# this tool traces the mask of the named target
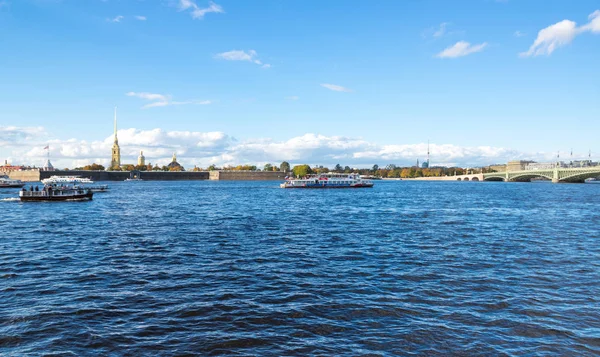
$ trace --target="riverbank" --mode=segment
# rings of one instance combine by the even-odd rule
[[[65,170],[49,171],[28,170],[24,171],[12,171],[0,174],[6,174],[12,179],[17,179],[26,182],[38,182],[53,175],[64,176],[76,176],[87,177],[94,181],[123,181],[128,178],[131,177],[132,173],[146,181],[179,181],[202,180],[222,180],[245,181],[282,181],[285,177],[285,172],[259,171],[193,171],[185,172],[143,171],[109,171]]]

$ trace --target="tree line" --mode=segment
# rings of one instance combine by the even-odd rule
[[[404,178],[435,177],[461,175],[466,173],[465,169],[457,167],[439,167],[423,168],[414,166],[410,167],[402,167],[391,164],[382,168],[375,164],[372,168],[353,168],[338,164],[331,168],[322,165],[312,166],[306,164],[296,165],[292,168],[288,161],[284,161],[278,165],[269,163],[265,164],[262,169],[254,165],[247,165],[227,166],[219,167],[215,165],[211,165],[206,168],[199,167],[195,167],[190,171],[212,171],[216,170],[227,171],[278,171],[287,173],[297,177],[302,177],[313,174],[331,173],[355,173],[363,175],[369,175],[382,178]],[[161,166],[149,164],[147,165],[123,165],[117,170],[126,171],[185,171],[184,166],[169,167],[165,165]],[[77,168],[74,170],[105,170],[105,166],[96,163]],[[485,168],[477,168],[479,169],[468,170],[477,173],[484,172],[491,172],[493,171]]]

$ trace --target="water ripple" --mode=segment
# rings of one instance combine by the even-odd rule
[[[543,185],[512,183],[400,182],[380,182],[371,190],[280,190],[274,182],[163,182],[113,183],[111,193],[97,194],[91,203],[21,204],[10,190],[0,191],[1,224],[0,251],[0,356],[159,355],[163,356],[332,355],[382,356],[403,355],[445,356],[450,355],[600,355],[600,249],[598,243],[600,185]]]

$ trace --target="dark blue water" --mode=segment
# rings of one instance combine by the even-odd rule
[[[276,182],[147,182],[113,183],[111,193],[97,194],[92,202],[24,203],[9,200],[17,191],[0,191],[0,356],[82,356],[301,355],[366,355],[381,356],[404,355],[600,355],[600,185],[503,183],[411,182],[377,182],[373,189],[349,190],[282,190]]]

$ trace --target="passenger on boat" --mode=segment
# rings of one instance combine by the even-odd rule
[[[39,187],[37,186],[35,186],[35,191],[38,192],[39,191]]]
[[[30,186],[30,191],[33,192],[34,190],[33,186]]]

